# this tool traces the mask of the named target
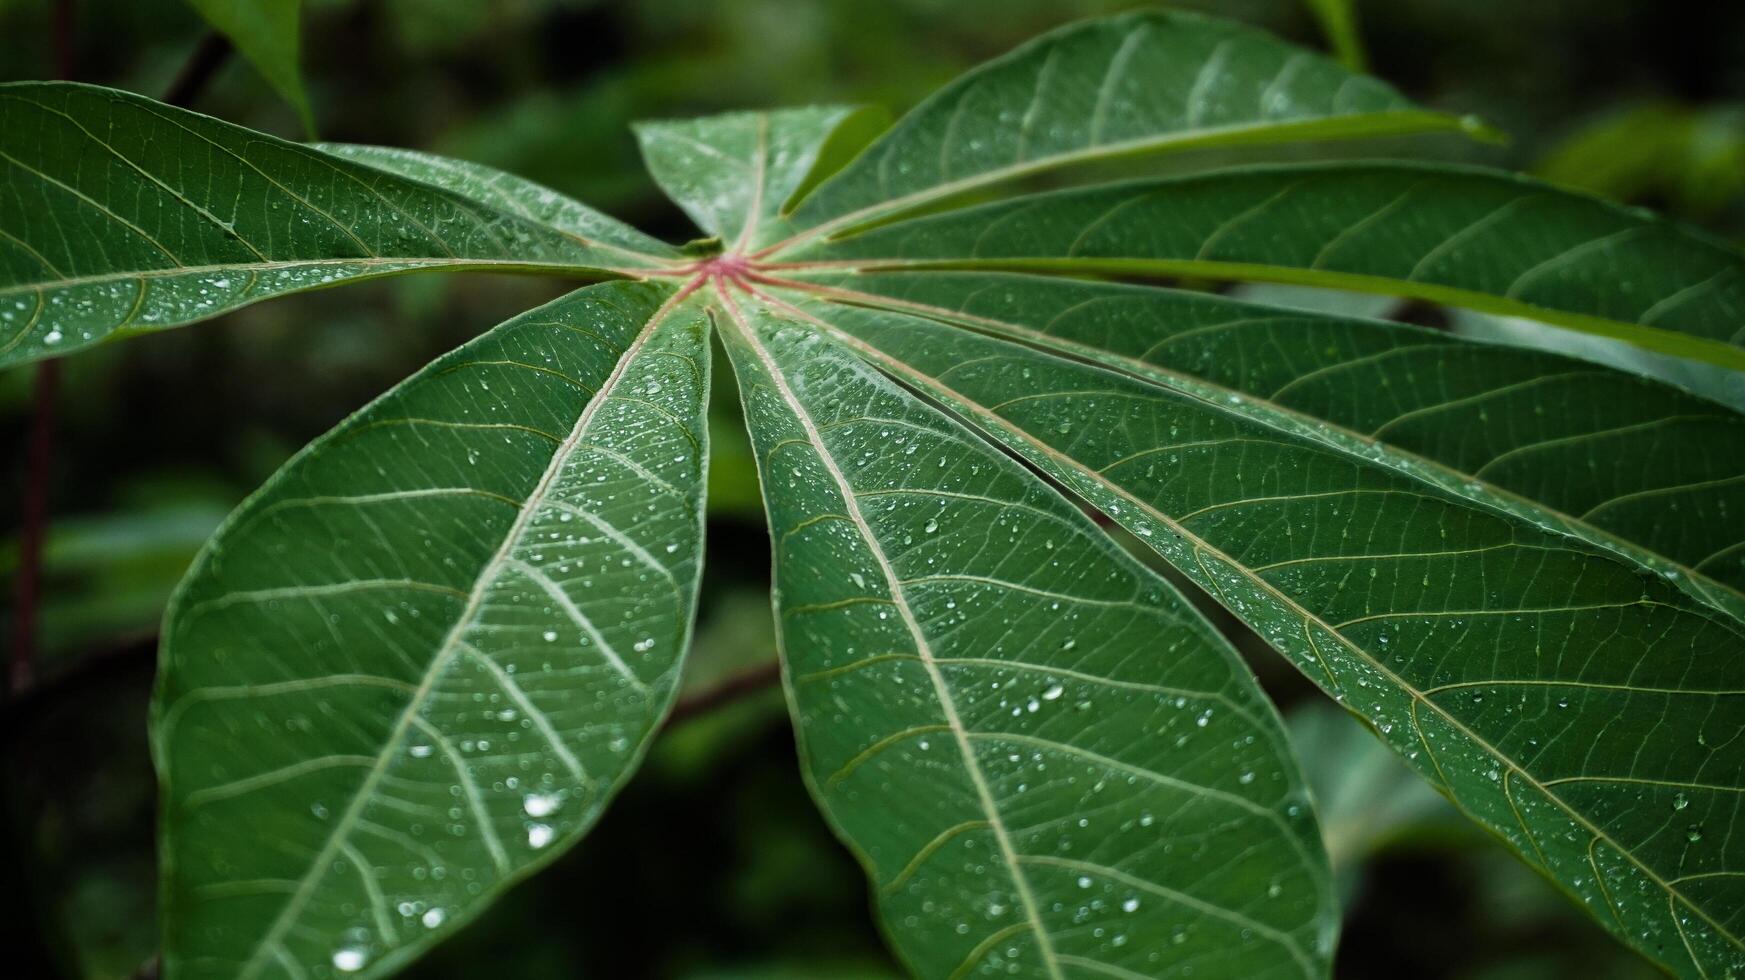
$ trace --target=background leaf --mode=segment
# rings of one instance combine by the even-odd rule
[[[261,73],[273,88],[295,108],[307,133],[314,137],[315,123],[304,86],[300,67],[301,27],[301,0],[189,0],[190,4],[217,30],[226,36]]]
[[[1306,0],[1307,5],[1314,14],[1340,61],[1347,68],[1360,72],[1365,70],[1367,61],[1357,23],[1356,0]]]
[[[476,913],[493,895],[579,838],[635,766],[673,695],[694,609],[700,559],[708,323],[670,291],[647,284],[600,284],[518,317],[436,362],[306,449],[226,522],[185,581],[168,613],[152,736],[162,781],[165,967],[179,977],[298,976],[315,969],[386,976]]]

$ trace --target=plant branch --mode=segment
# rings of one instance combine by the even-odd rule
[[[666,724],[668,728],[759,691],[775,683],[781,677],[779,660],[772,660],[767,663],[728,677],[709,688],[679,700],[669,715]]]
[[[19,563],[14,586],[14,612],[6,690],[15,699],[31,686],[36,675],[37,621],[41,595],[41,559],[47,530],[60,373],[58,360],[47,360],[37,366],[34,384],[34,398],[24,480]],[[228,38],[212,30],[201,39],[166,91],[163,102],[185,108],[197,99],[233,50]],[[76,61],[73,40],[76,0],[58,0],[54,12],[54,48],[57,74],[66,81],[74,78]],[[94,672],[83,663],[55,682],[57,687],[67,686]],[[92,656],[97,668],[116,658],[112,652]],[[126,642],[115,649],[131,653],[142,645]],[[13,712],[9,722],[21,713]]]
[[[8,673],[8,691],[15,696],[30,686],[35,673],[37,616],[40,593],[41,560],[46,528],[50,490],[57,395],[59,384],[59,363],[51,360],[39,364],[35,372],[32,418],[25,464],[19,562],[15,580],[12,649]]]
[[[233,48],[228,38],[216,31],[209,31],[199,42],[166,91],[162,101],[168,104],[184,108],[190,107],[204,90],[214,75],[224,64]]]

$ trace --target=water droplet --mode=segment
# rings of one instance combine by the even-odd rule
[[[446,916],[445,911],[439,907],[432,907],[423,914],[421,918],[422,924],[427,928],[434,929],[441,925]]]
[[[539,818],[547,816],[554,812],[561,803],[561,799],[557,794],[531,793],[524,796],[523,809],[530,817]]]
[[[335,951],[332,955],[331,960],[334,967],[340,971],[349,973],[361,970],[367,962],[367,953],[365,949],[355,946],[345,946]]]
[[[530,824],[527,830],[527,841],[529,846],[534,849],[540,849],[548,845],[554,837],[554,829],[548,825],[541,823]]]
[[[1041,698],[1046,701],[1052,701],[1057,699],[1062,696],[1064,689],[1062,685],[1058,684],[1052,684],[1041,693]]]
[[[554,630],[547,630],[542,633],[542,637],[545,642],[555,642],[558,637],[558,633]]]
[[[1687,828],[1686,837],[1687,841],[1694,843],[1701,841],[1703,834],[1703,830],[1701,825],[1693,824]]]
[[[1672,806],[1673,811],[1681,811],[1687,808],[1689,804],[1689,799],[1684,793],[1680,792],[1673,797]]]
[[[1130,897],[1123,902],[1121,908],[1126,912],[1130,913],[1134,912],[1139,908],[1140,900],[1136,897]]]

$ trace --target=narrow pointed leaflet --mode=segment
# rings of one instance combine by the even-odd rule
[[[1682,975],[1719,976],[1745,968],[1745,858],[1732,832],[1745,792],[1745,625],[1651,568],[1320,441],[1273,426],[1235,407],[1246,397],[1208,398],[903,313],[804,301],[818,322],[892,374],[945,403],[1126,527],[1246,622],[1349,708],[1358,712],[1425,776],[1581,901],[1604,926]]]
[[[0,366],[75,351],[117,335],[162,329],[201,320],[265,298],[359,279],[423,270],[538,271],[597,279],[660,266],[674,253],[602,215],[594,238],[444,189],[119,91],[64,83],[0,83],[0,87]]]
[[[302,0],[189,0],[190,4],[218,31],[228,38],[279,94],[296,110],[305,130],[312,133],[315,126],[300,67]]]
[[[1086,360],[1220,406],[1223,410],[1367,458],[1479,504],[1518,515],[1547,530],[1573,535],[1647,566],[1745,623],[1745,509],[1729,505],[1745,486],[1745,418],[1736,411],[1637,376],[1568,358],[1468,340],[1396,324],[1286,310],[1203,293],[997,273],[884,273],[821,277],[826,293],[848,303],[881,306],[944,320]]]
[[[316,970],[385,976],[475,914],[496,894],[580,837],[631,771],[671,702],[693,615],[700,566],[708,356],[707,319],[680,293],[649,284],[607,283],[582,290],[507,322],[434,363],[302,451],[226,523],[198,560],[167,615],[153,742],[163,782],[165,971],[178,978],[301,978]]]
[[[783,238],[788,232],[785,205],[859,150],[887,120],[882,112],[864,108],[821,106],[768,112],[746,112],[700,118],[639,123],[635,129],[648,169],[662,189],[706,232],[718,239],[723,247],[741,253]]]
[[[751,299],[723,296],[719,305],[760,463],[775,549],[776,607],[787,683],[812,792],[870,873],[892,943],[918,976],[1151,976],[1203,961],[1251,977],[1321,977],[1327,973],[1334,914],[1327,869],[1298,772],[1276,717],[1235,653],[1172,588],[1130,559],[1072,505],[1003,454],[885,379],[807,322]]]
[[[1096,160],[1201,147],[1443,131],[1484,132],[1473,123],[1418,108],[1382,82],[1350,72],[1333,61],[1238,25],[1180,12],[1144,11],[1067,25],[963,75],[904,116],[892,130],[795,208],[795,225],[814,234],[843,230],[1025,175]]]
[[[1267,166],[1049,193],[906,221],[834,242],[813,243],[781,256],[786,260],[835,261],[857,266],[1019,268],[1067,273],[1267,280],[1371,291],[1520,316],[1623,339],[1641,347],[1745,369],[1745,256],[1731,246],[1673,222],[1504,172],[1403,163]]]

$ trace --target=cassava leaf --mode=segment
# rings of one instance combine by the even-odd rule
[[[939,265],[1280,281],[1400,295],[1535,319],[1627,340],[1640,346],[1737,368],[1745,366],[1745,256],[1716,240],[1666,220],[1506,173],[1435,165],[1362,163],[1264,167],[1039,195],[897,224],[838,242],[802,248],[790,258],[895,266]]]
[[[1035,40],[962,76],[922,103],[850,165],[820,187],[796,209],[795,227],[835,231],[1027,174],[1109,157],[1212,146],[1454,130],[1484,133],[1475,123],[1419,109],[1382,82],[1349,72],[1332,61],[1239,25],[1179,12],[1143,11],[1073,24]]]
[[[892,946],[921,977],[1325,976],[1337,918],[1322,844],[1282,727],[1232,647],[1083,513],[1087,501],[1216,598],[1381,734],[1413,767],[1636,948],[1683,977],[1745,971],[1745,661],[1745,419],[1729,408],[1617,370],[1407,327],[1067,276],[1174,275],[1355,289],[1529,317],[1736,369],[1745,363],[1745,261],[1734,248],[1642,213],[1490,171],[1384,163],[1261,168],[1043,194],[953,210],[1007,180],[1129,153],[1479,127],[1415,108],[1388,87],[1260,34],[1187,14],[1142,12],[1071,25],[969,73],[879,136],[876,112],[821,106],[645,124],[637,131],[653,176],[718,244],[677,251],[548,189],[478,164],[374,146],[299,146],[121,92],[67,84],[0,85],[0,366],[208,317],[272,295],[411,270],[490,269],[643,280],[595,285],[506,323],[426,368],[298,455],[218,531],[171,603],[151,735],[162,782],[164,969],[172,979],[393,973],[583,833],[631,770],[673,698],[695,604],[700,561],[709,323],[720,326],[741,384],[774,537],[777,620],[805,775],[827,816],[867,868]]]
[[[1745,484],[1745,418],[1733,410],[1641,378],[1563,357],[1456,339],[1439,333],[1368,320],[1317,315],[1191,292],[999,274],[955,273],[884,273],[825,279],[847,289],[841,298],[946,319],[1102,365],[1225,407],[1226,411],[1375,461],[1475,503],[1515,514],[1546,528],[1622,553],[1745,622],[1745,509],[1729,506]]]
[[[315,127],[300,68],[301,26],[301,0],[189,0],[190,4],[218,31],[227,37],[269,83],[297,112],[306,132],[313,134]]]
[[[1683,975],[1716,976],[1745,968],[1745,853],[1732,832],[1745,788],[1745,624],[1623,553],[1588,545],[1556,523],[1476,503],[1408,472],[1293,431],[1234,391],[1222,398],[1125,375],[899,311],[808,302],[819,326],[977,425],[1127,528],[1240,617],[1349,708],[1363,714],[1418,771],[1560,884],[1621,938]],[[1499,402],[1494,426],[1532,430],[1534,415]],[[1339,341],[1299,329],[1288,350]],[[1379,399],[1378,389],[1356,385],[1354,398]],[[1572,458],[1534,460],[1570,472]],[[1118,336],[1120,322],[1099,327]]]
[[[636,131],[648,169],[661,187],[706,232],[720,239],[724,246],[740,253],[785,237],[789,230],[784,215],[786,203],[858,152],[883,124],[883,112],[865,108],[826,106],[768,112],[748,112],[692,119],[638,123]]]
[[[421,270],[459,269],[536,270],[596,279],[660,265],[663,255],[643,252],[647,238],[601,216],[597,239],[414,180],[123,92],[67,83],[0,83],[0,366],[79,350],[114,335],[182,326],[272,296],[353,280]]]
[[[353,144],[324,143],[313,146],[329,154],[353,160],[420,182],[447,190],[507,214],[515,215],[584,240],[598,242],[650,257],[677,260],[682,254],[671,246],[546,187],[507,172],[469,161],[398,148]]]
[[[1244,977],[1326,975],[1334,911],[1325,861],[1280,724],[1234,651],[1169,586],[1131,560],[1077,510],[1025,470],[885,379],[798,317],[723,296],[724,328],[759,457],[775,549],[776,605],[785,676],[813,794],[869,870],[891,941],[918,976],[1154,976],[1191,963],[1217,963],[1217,972]]]
[[[388,974],[477,913],[495,893],[549,860],[583,833],[634,767],[671,700],[694,609],[700,567],[708,321],[675,291],[644,283],[607,283],[585,289],[509,321],[437,361],[305,449],[233,515],[204,551],[168,611],[153,732],[162,796],[166,976],[234,978]]]

